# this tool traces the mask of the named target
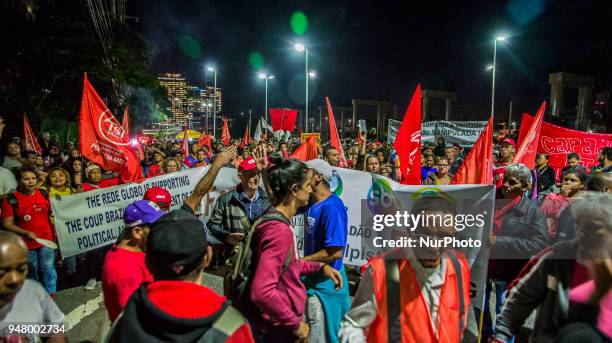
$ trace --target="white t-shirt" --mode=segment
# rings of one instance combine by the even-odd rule
[[[17,187],[17,183],[14,174],[9,170],[3,167],[0,167],[0,195],[4,195],[15,191]]]
[[[9,325],[28,324],[62,324],[64,321],[64,315],[49,295],[39,283],[30,279],[26,279],[24,284],[12,302],[0,308],[0,337],[7,336]],[[17,334],[11,336],[27,336],[29,341],[33,341],[34,335],[21,335]]]

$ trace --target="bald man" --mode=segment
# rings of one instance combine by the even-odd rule
[[[19,324],[58,325],[50,327],[60,333],[64,320],[64,315],[43,287],[37,282],[26,278],[28,271],[28,251],[23,240],[16,234],[6,231],[0,231],[0,337],[14,337],[18,341],[17,337],[32,341],[38,334],[18,333]],[[47,339],[47,342],[68,342],[65,335],[59,333]],[[69,329],[63,325],[64,333]]]

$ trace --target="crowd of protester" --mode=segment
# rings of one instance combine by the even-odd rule
[[[305,162],[288,157],[302,143],[297,139],[240,142],[234,139],[228,147],[216,142],[207,146],[194,141],[185,152],[179,139],[148,140],[140,157],[144,177],[153,177],[190,168],[210,166],[189,197],[173,211],[170,192],[155,186],[124,209],[125,228],[115,244],[64,259],[47,243],[57,241],[50,199],[120,184],[117,175],[87,160],[71,142],[59,147],[45,131],[40,138],[42,154],[25,150],[18,136],[8,142],[0,169],[1,229],[0,234],[0,321],[7,323],[27,322],[64,323],[64,316],[53,300],[60,284],[62,289],[101,280],[105,306],[112,324],[106,340],[113,342],[181,341],[232,342],[459,342],[465,336],[470,308],[471,279],[468,261],[462,253],[442,248],[420,248],[399,250],[396,257],[376,256],[363,266],[354,299],[350,299],[347,272],[342,262],[347,243],[348,221],[345,203],[329,189],[333,168],[342,166],[399,180],[398,158],[392,146],[364,134],[342,142],[346,161],[337,149],[327,144],[319,145],[319,158]],[[566,167],[557,176],[544,153],[537,156],[535,170],[513,162],[517,147],[513,134],[501,131],[495,136],[494,169],[497,197],[492,233],[486,240],[491,253],[484,310],[473,310],[483,323],[482,341],[511,342],[533,310],[539,309],[531,337],[538,342],[606,342],[612,337],[612,262],[612,146],[600,150],[598,165],[588,170],[580,164],[579,154],[568,154]],[[448,185],[469,151],[458,145],[447,145],[441,136],[435,144],[425,143],[422,148],[421,179],[425,185]],[[198,220],[199,206],[223,167],[236,168],[239,184],[219,197],[207,223]],[[415,213],[455,214],[456,209],[443,198],[417,200],[411,211]],[[203,285],[203,271],[214,266],[224,277],[224,296]],[[291,220],[298,212],[306,217],[303,258],[299,256]],[[456,234],[452,224],[423,228],[423,236],[446,237]],[[65,336],[55,335],[48,341],[66,341]],[[487,307],[494,291],[495,309]],[[7,325],[1,324],[1,335],[7,335]],[[0,138],[5,124],[0,117]]]

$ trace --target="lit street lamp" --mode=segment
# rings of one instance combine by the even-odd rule
[[[273,75],[269,75],[265,73],[261,73],[257,76],[261,79],[264,79],[265,81],[265,118],[267,122],[268,120],[268,81],[269,79],[273,79],[274,77]]]
[[[217,92],[217,69],[210,66],[208,66],[207,69],[210,72],[214,72],[214,79],[213,100],[213,138],[215,138],[216,130],[216,104],[217,96],[216,98]]]
[[[491,103],[491,114],[493,117],[494,113],[495,93],[495,88],[496,66],[496,58],[497,42],[500,41],[505,41],[507,37],[503,36],[497,36],[494,41],[494,45],[493,64],[488,66],[487,68],[488,70],[492,70],[492,82]]]

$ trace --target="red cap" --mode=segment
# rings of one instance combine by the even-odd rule
[[[251,156],[241,162],[239,166],[239,169],[247,171],[255,169],[257,166],[256,162],[254,157]]]
[[[153,202],[162,207],[169,208],[171,205],[171,194],[165,189],[159,186],[155,186],[147,190],[144,195],[144,200],[148,200]]]
[[[500,143],[500,144],[505,143],[510,145],[516,149],[517,147],[517,146],[513,139],[509,138],[507,138],[503,139]]]

